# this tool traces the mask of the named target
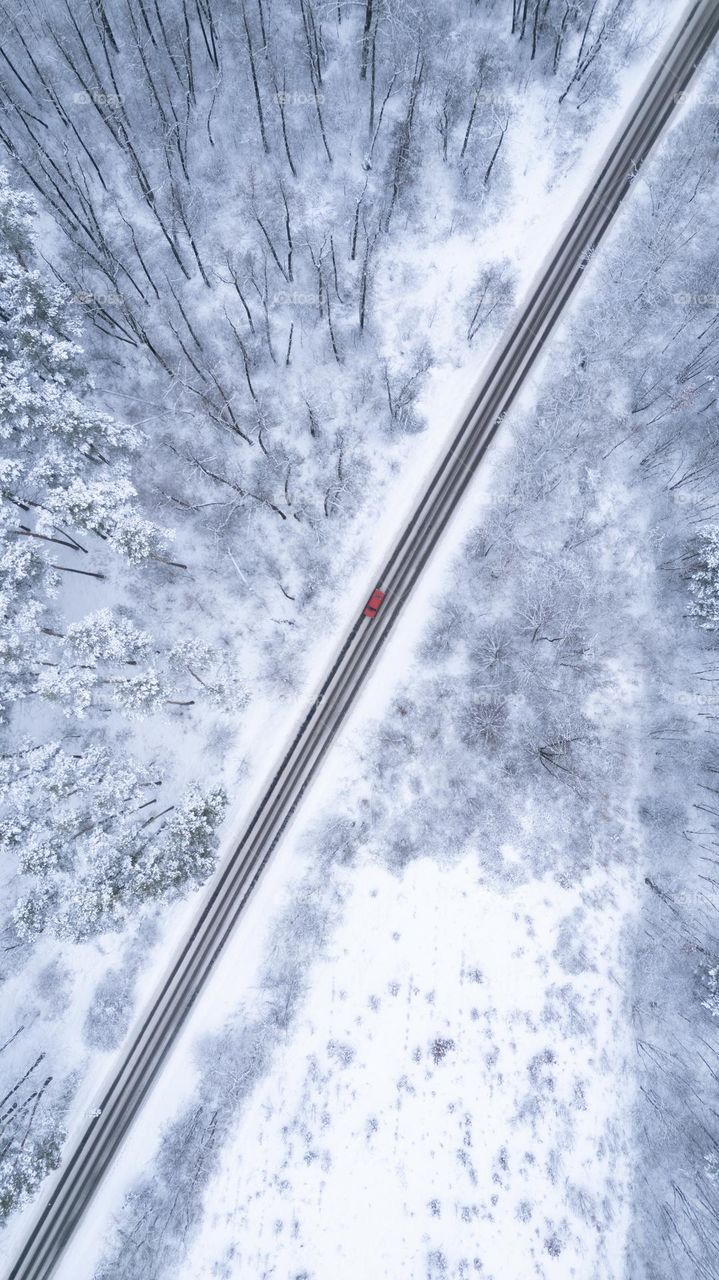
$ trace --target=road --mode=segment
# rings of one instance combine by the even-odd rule
[[[719,28],[718,0],[695,0],[640,92],[630,118],[549,259],[523,308],[497,349],[484,383],[375,581],[387,595],[375,620],[359,617],[352,626],[322,686],[237,845],[204,900],[196,922],[110,1080],[99,1109],[68,1154],[60,1171],[40,1200],[23,1247],[10,1273],[11,1280],[42,1280],[52,1272],[148,1092],[264,868],[328,750],[371,667],[391,633],[405,603],[507,411],[581,277],[588,251],[598,244],[642,164]]]

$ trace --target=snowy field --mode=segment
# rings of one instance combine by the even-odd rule
[[[370,1276],[426,1278],[579,1277],[583,1280],[620,1280],[633,1172],[628,1147],[633,1084],[623,972],[622,933],[633,898],[627,876],[595,874],[562,890],[553,879],[524,881],[522,848],[511,850],[520,884],[502,895],[484,880],[481,851],[472,851],[451,867],[420,859],[399,878],[373,864],[354,873],[341,930],[314,971],[303,1011],[224,1151],[222,1170],[205,1191],[205,1219],[179,1275],[184,1280],[276,1276],[360,1280]]]

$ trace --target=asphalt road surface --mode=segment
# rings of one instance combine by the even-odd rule
[[[375,620],[361,616],[354,622],[321,688],[237,845],[204,900],[194,926],[110,1080],[98,1111],[67,1153],[63,1166],[41,1197],[22,1250],[10,1273],[11,1280],[42,1280],[52,1273],[163,1063],[228,936],[235,927],[246,902],[400,614],[407,599],[523,381],[580,279],[589,251],[597,245],[719,27],[719,0],[697,0],[688,7],[684,23],[643,87],[630,118],[517,317],[498,348],[485,381],[375,582],[386,594]]]

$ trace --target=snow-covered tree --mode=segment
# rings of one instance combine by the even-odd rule
[[[159,809],[159,788],[163,785],[156,769],[125,758],[104,747],[94,746],[76,755],[54,742],[38,747],[25,743],[16,754],[0,758],[0,850],[15,854],[27,887],[15,906],[14,923],[20,937],[30,939],[46,931],[77,942],[107,929],[121,926],[132,906],[152,898],[164,897],[201,884],[212,871],[217,853],[217,829],[227,803],[223,789],[192,786],[175,803]]]
[[[155,897],[184,886],[201,884],[213,869],[216,856],[216,830],[226,808],[227,798],[222,787],[216,787],[205,792],[193,785],[174,809],[148,855],[142,862],[137,890],[138,896],[145,895]]]
[[[102,608],[69,626],[64,634],[55,634],[55,658],[47,656],[37,676],[37,689],[45,698],[58,704],[68,716],[83,718],[93,709],[105,711],[113,705],[131,718],[141,718],[168,705],[191,706],[198,699],[225,711],[237,711],[247,703],[247,692],[228,655],[196,639],[185,639],[170,645],[162,645],[125,615]]]
[[[43,660],[43,613],[64,572],[89,571],[76,560],[86,550],[76,536],[84,530],[100,536],[132,564],[163,557],[170,535],[139,513],[135,488],[130,477],[129,460],[143,442],[139,430],[97,410],[92,403],[93,389],[79,344],[79,314],[66,288],[50,282],[36,267],[32,225],[35,205],[29,197],[12,189],[5,171],[0,169],[0,497],[0,643],[4,658],[0,697],[3,708],[38,689],[38,672]]]
[[[704,629],[712,631],[719,630],[719,525],[713,524],[700,531],[697,541],[695,563],[691,573],[689,584],[692,600],[688,610],[690,615],[698,620],[698,624]]]
[[[108,609],[102,609],[84,617],[81,621],[68,627],[65,637],[65,650],[77,661],[95,664],[101,661],[135,664],[146,659],[153,646],[152,636],[140,629],[128,618],[113,613]]]
[[[222,710],[229,711],[240,711],[248,702],[248,692],[237,671],[237,665],[229,654],[225,654],[198,640],[188,639],[177,642],[167,653],[168,670],[189,675],[194,682],[194,687],[201,699]]]
[[[140,430],[95,409],[90,402],[93,389],[78,341],[80,331],[79,314],[64,286],[50,283],[35,267],[32,225],[33,201],[11,189],[6,171],[0,169],[0,440],[4,449],[1,468],[4,496],[23,512],[52,512],[53,504],[61,509],[63,494],[84,481],[92,495],[99,473],[109,469],[99,486],[97,504],[89,496],[84,506],[76,499],[77,522],[87,529],[103,523],[112,508],[113,483],[120,503],[127,501],[127,474],[123,465],[114,481],[112,467],[141,446]]]
[[[62,1119],[62,1098],[51,1092],[53,1077],[42,1067],[47,1054],[42,1052],[33,1059],[26,1057],[16,1069],[17,1079],[12,1072],[3,1081],[6,1091],[2,1121],[2,1143],[0,1147],[0,1224],[31,1198],[46,1176],[59,1166],[65,1131]],[[21,1037],[26,1028],[22,1025],[4,1040],[0,1054]]]

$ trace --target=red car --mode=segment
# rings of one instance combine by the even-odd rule
[[[385,592],[375,589],[372,593],[363,612],[363,616],[374,619],[385,597]]]

